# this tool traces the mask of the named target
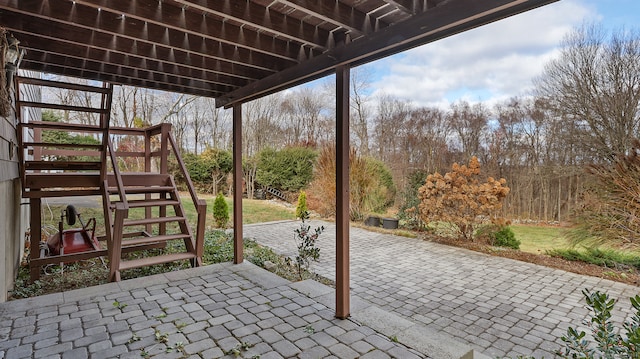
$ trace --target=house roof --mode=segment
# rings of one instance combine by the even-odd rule
[[[0,5],[0,26],[6,27],[20,42],[20,46],[27,50],[21,65],[24,69],[216,98],[219,107],[243,102],[330,74],[340,65],[355,66],[556,1],[552,0],[219,0],[1,0]]]

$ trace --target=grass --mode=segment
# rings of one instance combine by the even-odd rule
[[[521,241],[520,248],[521,251],[537,254],[543,254],[547,252],[545,251],[563,248],[567,248],[570,246],[568,239],[564,236],[565,228],[549,226],[527,225],[522,225],[519,224],[510,226],[514,233],[516,238]]]
[[[295,220],[295,209],[286,207],[269,201],[252,199],[242,199],[243,224],[248,224],[259,223],[282,220]],[[194,206],[187,194],[181,194],[184,211],[190,223],[194,229],[197,214]],[[207,206],[207,211],[206,222],[210,227],[215,222],[213,216],[213,205],[216,197],[211,195],[202,196],[199,197],[206,200]],[[229,198],[225,198],[229,209],[229,215],[230,221],[227,226],[232,228],[233,218],[233,201]]]
[[[281,220],[295,220],[295,209],[286,207],[269,201],[243,199],[242,203],[243,207],[243,223],[246,224],[258,223]],[[61,211],[67,206],[57,205],[53,205],[48,207],[44,206],[43,221],[44,232],[49,236],[57,232]],[[96,218],[97,224],[97,233],[104,234],[104,221],[102,207],[96,208],[78,207],[77,209],[84,221],[92,217]],[[197,215],[195,208],[188,195],[184,192],[181,196],[184,211],[193,229],[195,226]],[[216,197],[204,195],[200,197],[206,200],[207,206],[207,218],[206,222],[210,227],[213,222],[213,203]],[[131,218],[139,219],[144,217],[144,210],[140,208],[130,210],[129,214]],[[228,226],[232,226],[233,210],[233,202],[230,198],[226,198],[229,210],[231,220]],[[173,209],[168,207],[167,215],[173,215]],[[72,227],[80,227],[79,222]],[[65,229],[70,228],[65,223]],[[154,212],[157,214],[157,208]]]
[[[108,269],[99,258],[63,265],[51,265],[46,267],[43,279],[30,284],[28,266],[21,266],[16,282],[15,289],[11,295],[14,298],[23,298],[108,283]],[[202,260],[207,264],[226,262],[233,260],[233,241],[231,236],[223,231],[211,228],[214,196],[201,196],[207,203],[207,222],[210,226],[205,232],[205,252]],[[243,224],[273,221],[295,219],[294,209],[267,201],[243,199]],[[258,245],[255,241],[244,240],[245,259],[261,267],[267,261],[277,264],[275,273],[287,279],[297,280],[299,275],[286,265],[285,259],[268,248]],[[181,261],[122,271],[122,279],[132,278],[157,274],[189,267],[188,261]],[[61,212],[66,206],[61,205],[43,206],[43,234],[44,238],[57,232]],[[104,234],[104,221],[102,207],[77,207],[78,211],[85,222],[91,218],[96,218],[97,224],[96,231],[98,236]],[[166,248],[130,253],[129,257],[137,257],[184,251],[184,244],[180,241],[170,241]],[[195,209],[187,194],[182,194],[183,208],[190,223],[195,223],[197,217]],[[143,218],[145,212],[141,209],[130,210],[130,218]],[[81,227],[79,222],[72,226],[64,225],[65,229]],[[231,216],[233,208],[231,199],[227,199]],[[172,208],[168,208],[167,215],[174,215]],[[324,278],[315,278],[328,283]],[[308,277],[314,276],[308,272]]]
[[[29,283],[29,270],[27,266],[21,266],[11,298],[15,299],[24,298],[108,283],[108,267],[104,265],[98,257],[93,259],[67,264],[63,267],[56,265],[47,266],[45,270],[46,275],[33,283]],[[244,239],[244,255],[246,260],[264,268],[266,261],[276,264],[276,268],[271,270],[276,274],[287,279],[294,281],[299,279],[297,271],[291,266],[287,265],[284,257],[277,254],[271,249],[260,245],[255,241]],[[205,248],[203,259],[205,265],[232,261],[233,257],[233,240],[230,234],[220,230],[208,230],[205,234]],[[122,272],[122,280],[157,274],[189,268],[189,261],[181,261],[127,270]],[[183,251],[183,245],[177,241],[172,241],[163,249],[154,249],[146,251],[137,252],[136,256],[156,255],[162,252],[169,253]],[[329,285],[333,283],[306,271],[305,278],[313,278]]]

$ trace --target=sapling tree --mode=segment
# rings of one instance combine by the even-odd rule
[[[301,190],[298,197],[298,201],[296,209],[296,218],[301,218],[301,220],[306,212],[307,214],[307,209],[306,192]]]
[[[214,202],[213,211],[213,215],[215,223],[217,228],[225,228],[229,220],[228,205],[221,191],[216,197]]]
[[[320,254],[320,249],[316,246],[316,242],[319,236],[324,230],[324,226],[316,227],[312,233],[311,231],[311,227],[305,223],[309,218],[309,212],[305,211],[300,217],[301,221],[300,228],[295,229],[295,238],[297,246],[297,251],[298,253],[295,258],[295,268],[297,271],[301,281],[303,278],[303,274],[310,271],[311,261],[318,261]],[[290,259],[287,259],[287,263],[291,264]]]

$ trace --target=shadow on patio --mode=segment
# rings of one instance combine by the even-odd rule
[[[400,331],[413,332],[414,342],[424,348],[436,344],[428,355],[434,358],[449,358],[451,353],[442,352],[437,346],[449,346],[455,354],[465,349],[435,335],[427,337],[419,328],[406,320],[353,298],[353,318],[345,320],[336,319],[332,308],[335,298],[334,289],[312,281],[292,283],[249,263],[235,265],[224,263],[168,273],[0,304],[0,358],[114,358],[162,357],[167,358],[215,358],[219,357],[268,358],[296,357],[305,358],[335,357],[340,358],[422,358],[429,357],[398,342],[394,335]],[[377,331],[364,323],[376,323]]]

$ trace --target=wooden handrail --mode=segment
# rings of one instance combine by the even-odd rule
[[[128,203],[126,197],[126,193],[125,193],[123,181],[119,170],[117,161],[110,138],[108,138],[107,143],[109,154],[112,164],[114,174],[116,181],[116,186],[118,189],[119,198],[121,203],[124,203],[122,208],[128,210]]]
[[[61,122],[37,121],[33,121],[26,123],[20,123],[19,126],[32,129],[44,129],[60,131],[87,132],[100,132],[104,130],[98,126],[92,125],[75,124],[71,123]]]
[[[115,134],[129,134],[129,135],[133,134],[143,136],[150,134],[152,135],[156,135],[160,134],[162,124],[157,125],[153,125],[148,127],[143,128],[127,127],[110,127],[110,133]]]
[[[27,107],[49,109],[67,110],[80,112],[101,113],[105,113],[104,109],[95,108],[79,106],[64,105],[58,104],[47,103],[26,101],[21,101],[20,104],[21,107]]]
[[[178,153],[176,143],[171,133],[169,133],[168,138],[175,156],[182,174],[187,182],[187,187],[193,201],[194,205],[197,205],[198,201],[197,192],[196,194],[195,188],[184,163],[181,157]]]
[[[202,260],[204,249],[204,235],[206,223],[206,209],[207,205],[205,199],[198,199],[196,191],[187,169],[178,151],[175,139],[170,131],[167,131],[167,138],[178,163],[178,165],[182,174],[185,179],[190,195],[197,213],[197,219],[195,235],[195,239],[196,261],[195,265],[198,266],[204,265]]]

